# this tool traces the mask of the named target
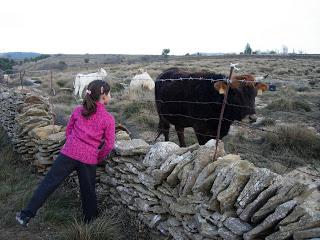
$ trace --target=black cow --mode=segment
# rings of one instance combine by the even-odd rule
[[[226,80],[227,76],[204,71],[198,72],[191,72],[177,68],[171,68],[159,75],[155,83],[155,96],[157,111],[159,115],[158,137],[163,133],[165,137],[165,141],[169,141],[169,132],[170,124],[174,125],[179,139],[180,146],[186,146],[184,138],[184,128],[189,127],[193,128],[197,137],[199,144],[203,145],[209,140],[217,136],[218,123],[225,91],[227,85]],[[255,113],[255,98],[258,92],[265,91],[268,87],[263,83],[258,83],[252,75],[232,76],[232,81],[227,100],[228,103],[224,113],[224,119],[222,122],[220,139],[227,135],[232,122],[236,120],[240,121],[248,115],[252,122],[256,120]],[[213,79],[217,81],[210,81],[207,79]]]

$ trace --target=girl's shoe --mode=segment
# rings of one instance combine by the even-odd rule
[[[16,219],[19,224],[23,226],[27,227],[30,220],[30,217],[26,216],[24,213],[20,212],[16,214]]]

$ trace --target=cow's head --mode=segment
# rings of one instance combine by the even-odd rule
[[[241,120],[248,116],[251,122],[256,122],[255,101],[255,97],[263,92],[267,90],[267,84],[257,81],[257,79],[261,80],[261,76],[256,78],[250,74],[246,75],[233,76],[231,80],[230,87],[228,95],[228,109],[232,109],[233,115],[234,120]],[[226,94],[227,84],[228,84],[226,79],[225,81],[221,81],[215,82],[214,86],[217,91],[222,95]]]

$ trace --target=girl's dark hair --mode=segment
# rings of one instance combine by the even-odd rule
[[[87,88],[83,102],[83,106],[82,115],[83,116],[88,119],[88,118],[92,115],[96,112],[97,105],[96,107],[96,102],[99,101],[101,95],[104,94],[108,94],[110,90],[110,87],[108,83],[102,80],[95,80],[91,82],[90,82]]]

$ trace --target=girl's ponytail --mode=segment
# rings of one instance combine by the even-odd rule
[[[108,94],[110,90],[110,86],[104,81],[100,80],[94,80],[89,84],[87,88],[85,97],[83,101],[83,105],[82,116],[83,116],[88,119],[92,115],[96,112],[96,102],[99,101],[101,95],[104,94]]]

